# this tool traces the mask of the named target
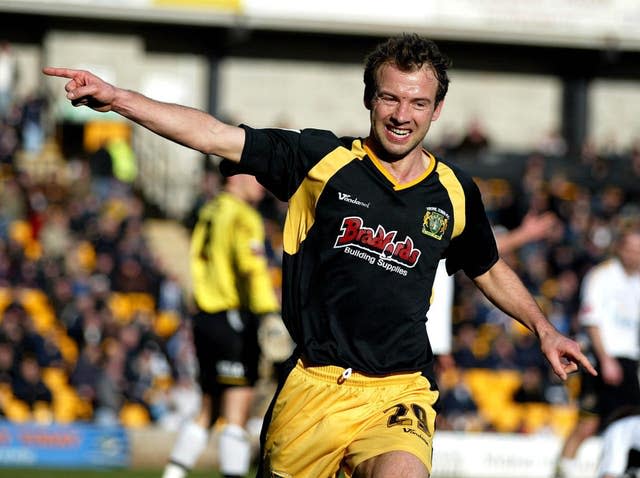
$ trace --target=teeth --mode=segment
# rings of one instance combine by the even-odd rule
[[[400,129],[392,128],[388,128],[389,130],[395,134],[400,136],[404,136],[409,134],[409,131],[404,130]]]

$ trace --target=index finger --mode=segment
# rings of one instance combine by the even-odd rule
[[[598,373],[586,356],[583,353],[579,352],[574,354],[567,358],[575,363],[577,363],[587,370],[591,375],[596,376],[598,375]]]
[[[51,67],[44,67],[42,70],[45,75],[67,78],[71,79],[75,77],[79,72],[79,70],[71,69],[67,68]]]
[[[592,375],[597,377],[598,373],[591,363],[584,354],[580,353],[578,357],[575,358],[579,361],[578,362]]]

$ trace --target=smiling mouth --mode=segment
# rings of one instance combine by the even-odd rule
[[[394,136],[401,138],[405,138],[405,137],[409,136],[410,132],[409,130],[392,127],[389,126],[385,129]]]

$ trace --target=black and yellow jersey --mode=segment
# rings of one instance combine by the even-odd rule
[[[256,315],[280,310],[268,269],[264,249],[265,234],[262,218],[252,206],[228,193],[222,192],[201,208],[197,223],[192,234],[191,245],[191,264],[194,300],[201,310],[211,313],[234,309],[251,311]]]
[[[279,198],[290,202],[284,228],[283,285],[283,317],[300,354],[311,364],[341,366],[371,374],[382,374],[406,371],[428,371],[433,358],[425,327],[435,273],[439,260],[446,257],[449,274],[461,269],[471,278],[486,272],[498,259],[496,244],[477,187],[471,178],[455,167],[433,157],[430,169],[410,184],[399,185],[388,175],[361,138],[337,138],[332,132],[317,130],[252,129],[243,125],[246,132],[245,145],[239,165],[224,160],[221,166],[222,174],[251,173]]]

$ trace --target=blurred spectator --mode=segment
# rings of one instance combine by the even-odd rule
[[[122,139],[112,139],[107,142],[106,147],[111,159],[113,177],[122,183],[127,184],[133,184],[137,176],[137,163],[135,155],[128,142]]]
[[[41,92],[33,92],[24,101],[22,105],[21,125],[22,143],[23,150],[29,153],[37,153],[41,151],[44,141],[43,117],[47,103],[46,99]]]
[[[484,366],[483,358],[481,357],[476,348],[478,336],[476,327],[470,323],[464,323],[458,327],[456,335],[454,338],[453,352],[452,354],[456,364],[460,367],[465,368],[471,368]]]
[[[128,396],[129,400],[143,405],[147,407],[152,420],[159,421],[168,411],[164,394],[171,379],[171,369],[157,342],[149,340],[142,344],[139,351],[132,357],[131,370],[133,374],[130,378]]]
[[[3,238],[8,238],[10,225],[25,218],[27,209],[26,201],[20,184],[16,177],[8,177],[2,181],[2,188],[0,188],[0,215],[2,226],[0,232]]]
[[[14,158],[19,146],[19,140],[17,131],[15,127],[2,117],[0,117],[0,166],[4,172],[9,167],[13,167]]]
[[[550,276],[549,264],[546,258],[546,251],[542,248],[537,248],[529,251],[524,258],[524,271],[522,279],[527,288],[537,297],[541,294],[542,287],[546,280]]]
[[[18,72],[16,60],[10,43],[6,40],[0,40],[0,118],[6,118],[13,103]]]
[[[528,368],[535,367],[546,371],[547,364],[544,358],[536,347],[536,337],[526,329],[518,326],[518,332],[514,333],[513,335],[518,367],[520,370],[524,370]]]
[[[119,423],[119,414],[125,402],[126,385],[125,374],[125,350],[123,346],[114,340],[110,340],[105,345],[105,352],[104,359],[96,385],[96,395],[94,416],[94,420],[97,424],[104,425],[113,425]]]
[[[560,157],[565,155],[568,151],[566,140],[559,131],[554,129],[549,131],[539,142],[536,148],[539,152],[547,156],[553,156]]]
[[[31,410],[34,410],[37,402],[42,402],[49,405],[52,403],[52,395],[51,390],[47,387],[43,381],[40,366],[35,356],[31,354],[25,354],[22,358],[19,367],[18,372],[12,384],[14,396],[28,405]]]
[[[0,338],[0,384],[7,384],[11,385],[14,381],[16,376],[16,362],[15,351],[12,343],[4,338]]]
[[[442,355],[437,358],[436,366],[439,380],[440,394],[439,405],[441,409],[440,417],[437,425],[439,429],[461,431],[480,431],[486,426],[478,414],[478,408],[470,390],[464,381],[463,372],[456,365],[452,357],[448,355]]]
[[[105,144],[90,154],[88,159],[91,176],[92,191],[101,203],[109,197],[111,190],[113,181],[113,168],[111,155]]]
[[[558,330],[565,334],[570,334],[575,329],[575,319],[579,305],[579,278],[574,270],[568,268],[559,272],[557,276],[553,279],[547,279],[543,285],[543,292],[549,300],[549,308],[546,315]]]
[[[60,260],[65,258],[71,248],[72,240],[68,216],[62,207],[54,206],[48,207],[45,221],[41,228],[40,239],[43,249],[43,253],[49,258],[55,260]]]
[[[190,322],[183,321],[180,322],[176,331],[167,339],[166,344],[167,354],[174,368],[174,373],[178,381],[189,380],[195,382],[196,376],[198,372],[198,366],[195,355],[193,335],[193,331]]]
[[[183,290],[177,278],[172,274],[170,273],[162,278],[160,282],[158,304],[158,311],[169,311],[180,312],[184,311]]]
[[[84,346],[72,371],[69,378],[69,382],[76,390],[80,398],[91,405],[93,409],[97,406],[98,386],[100,377],[103,358],[101,346],[99,344],[90,342]]]
[[[520,386],[515,391],[513,395],[513,400],[517,403],[531,403],[529,402],[544,403],[547,401],[545,395],[544,377],[539,367],[531,366],[526,368],[521,375],[522,381]]]
[[[468,123],[466,131],[459,143],[455,146],[453,151],[454,153],[463,157],[477,158],[482,153],[488,149],[490,145],[490,140],[480,119],[474,118]]]
[[[116,263],[113,278],[113,290],[124,292],[144,292],[149,293],[153,291],[154,282],[150,272],[144,266],[138,257],[133,255],[120,256]]]
[[[503,332],[498,335],[493,341],[491,351],[487,360],[486,363],[489,368],[497,370],[516,370],[518,367],[518,361],[513,341],[510,336]]]

